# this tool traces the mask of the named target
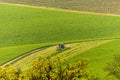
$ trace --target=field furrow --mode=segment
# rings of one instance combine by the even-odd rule
[[[59,57],[61,59],[67,59],[72,58],[72,57],[82,53],[91,49],[98,46],[106,43],[112,41],[110,40],[99,40],[101,41],[96,41],[82,42],[78,43],[66,44],[66,47],[70,47],[70,49],[64,51],[59,53],[57,53],[56,48],[56,46],[50,47],[46,49],[40,51],[32,54],[28,56],[27,56],[24,58],[14,63],[13,65],[21,68],[25,70],[26,69],[29,67],[30,67],[31,63],[36,60],[40,58],[38,57],[45,57],[49,56],[53,59],[57,59]],[[54,55],[55,56],[52,56],[50,55]],[[57,54],[55,55],[53,54]]]

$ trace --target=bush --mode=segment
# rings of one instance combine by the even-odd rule
[[[88,69],[87,70],[88,61],[86,60],[82,60],[78,62],[77,62],[74,64],[68,64],[65,60],[61,60],[58,58],[57,60],[53,60],[49,58],[45,59],[41,58],[39,60],[33,63],[33,68],[29,71],[28,76],[29,76],[29,80],[74,80],[79,79],[94,80],[98,80],[98,78],[94,77],[95,76],[90,77],[90,73]]]
[[[85,80],[98,80],[99,78],[92,76],[90,76],[90,72],[87,68],[88,62],[87,60],[82,60],[73,64],[68,64],[66,60],[61,60],[58,58],[57,60],[53,60],[49,57],[47,58],[39,58],[39,60],[38,60],[34,62],[33,61],[32,67],[27,73],[23,72],[21,72],[21,70],[11,66],[5,67],[0,69],[0,80],[75,80],[79,79],[82,80],[80,79]],[[23,75],[24,74],[26,75]]]

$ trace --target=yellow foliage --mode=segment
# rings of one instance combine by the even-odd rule
[[[69,63],[65,64],[65,61],[67,60],[60,60],[60,58],[56,59],[58,60],[53,60],[49,57],[45,58],[41,58],[41,56],[38,60],[38,61],[33,62],[32,67],[27,73],[21,72],[21,70],[12,66],[11,66],[0,68],[0,80],[3,80],[1,79],[6,80],[76,80],[78,79],[85,80],[89,79],[90,80],[90,73],[88,69],[87,70],[88,61],[86,60],[82,60],[73,64],[67,64]]]

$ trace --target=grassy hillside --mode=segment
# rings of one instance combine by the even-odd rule
[[[52,59],[55,59],[59,57],[61,60],[65,60],[64,59],[68,61],[68,63],[73,63],[77,61],[75,60],[79,60],[85,58],[89,60],[89,66],[88,66],[92,73],[93,74],[99,76],[101,78],[102,78],[106,77],[107,73],[107,72],[104,71],[105,66],[106,68],[107,63],[111,61],[112,60],[114,55],[119,54],[120,50],[119,47],[120,49],[120,40],[112,40],[114,41],[108,40],[102,40],[98,41],[92,41],[76,43],[68,44],[66,46],[71,48],[69,49],[59,53],[56,52],[56,48],[54,46],[38,52],[24,58],[14,63],[13,65],[17,67],[22,68],[22,70],[24,70],[28,69],[33,61],[37,60],[40,56],[44,57],[49,56],[51,56]]]
[[[44,43],[53,42],[60,42],[67,41],[84,40],[93,39],[104,38],[119,38],[120,36],[120,22],[119,24],[120,17],[108,16],[99,15],[91,14],[76,13],[53,10],[43,9],[34,8],[22,7],[3,5],[1,3],[0,8],[1,12],[2,11],[0,14],[1,19],[0,20],[1,24],[0,37],[0,46],[12,46],[30,44]]]
[[[10,5],[0,4],[0,11],[1,9],[0,16],[0,57],[0,64],[10,60],[10,59],[14,58],[19,55],[24,53],[25,52],[42,46],[63,42],[87,41],[89,42],[84,42],[69,44],[70,47],[71,48],[60,53],[56,53],[56,49],[55,46],[46,49],[31,55],[22,59],[14,64],[15,66],[20,67],[22,66],[23,69],[27,69],[25,68],[30,65],[27,63],[30,63],[35,60],[40,56],[50,56],[54,59],[58,57],[62,59],[67,59],[69,63],[73,63],[75,59],[88,58],[90,61],[89,68],[92,70],[93,74],[97,74],[101,77],[102,77],[106,74],[103,70],[103,69],[106,65],[106,63],[112,60],[113,55],[118,54],[119,54],[120,40],[114,40],[115,38],[118,39],[120,38],[120,26],[119,20],[120,22],[120,17],[118,16],[110,16],[94,14],[81,13],[77,12],[69,12],[61,10],[54,10],[42,8],[36,8],[21,6]],[[88,40],[92,40],[93,41],[88,41]],[[74,55],[75,58],[73,58]],[[25,65],[28,64],[27,66]]]
[[[120,7],[120,0],[0,0],[0,2],[4,2],[13,3],[25,4],[39,6],[54,7],[66,9],[69,9],[83,11],[88,11],[92,12],[105,13],[120,14],[120,9],[119,11]]]
[[[16,56],[25,52],[39,47],[45,45],[49,43],[51,44],[59,42],[64,42],[86,40],[91,40],[105,38],[120,38],[120,22],[119,24],[120,17],[99,15],[95,14],[91,14],[77,13],[69,12],[58,10],[53,10],[38,8],[22,7],[18,6],[6,5],[0,4],[0,10],[3,12],[0,12],[0,43],[1,51],[0,51],[2,56],[1,60],[2,60],[0,63],[2,63]],[[30,44],[36,44],[36,46],[31,47],[33,46]],[[11,46],[17,46],[20,48],[13,47]],[[21,47],[21,45],[23,45],[26,47]],[[12,57],[7,55],[10,55],[13,54]],[[28,47],[25,45],[29,45]],[[5,56],[5,60],[4,58]]]
[[[110,62],[110,60],[111,62],[114,56],[115,55],[120,54],[120,48],[119,50],[120,46],[120,40],[114,40],[116,41],[112,41],[103,45],[97,47],[85,52],[85,53],[77,55],[78,60],[79,59],[85,57],[83,58],[88,58],[90,61],[90,65],[89,66],[95,75],[96,74],[97,74],[102,77],[105,76],[106,72],[105,74],[104,69],[105,68],[107,64],[106,63]]]
[[[68,47],[69,45],[70,49],[64,51],[59,53],[56,52],[56,48],[54,46],[38,52],[24,58],[14,63],[13,65],[17,67],[22,68],[22,70],[24,70],[28,69],[33,61],[37,60],[40,56],[44,57],[49,56],[51,56],[52,59],[55,59],[59,57],[61,60],[65,60],[64,59],[68,61],[68,63],[73,63],[77,61],[75,60],[81,60],[79,59],[87,58],[89,61],[89,69],[91,70],[92,74],[96,75],[102,78],[104,78],[105,77],[107,72],[104,71],[105,66],[106,68],[106,63],[110,62],[113,58],[114,55],[119,54],[120,54],[119,51],[120,51],[119,48],[120,40],[116,40],[112,41],[108,40],[102,40],[98,41],[94,41],[84,42],[68,44],[66,46]]]

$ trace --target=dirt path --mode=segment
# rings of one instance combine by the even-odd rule
[[[120,15],[114,14],[113,14],[105,13],[107,14],[103,13],[98,13],[92,12],[80,11],[70,10],[57,8],[52,7],[38,6],[34,6],[21,4],[8,3],[0,2],[0,4],[10,5],[15,6],[27,7],[34,8],[41,8],[51,10],[61,11],[68,12],[80,13],[89,14],[101,15],[106,16],[115,16],[120,17]]]

